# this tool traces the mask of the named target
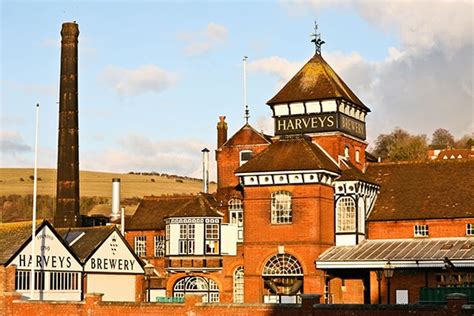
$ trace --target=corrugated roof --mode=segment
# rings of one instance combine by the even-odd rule
[[[322,169],[334,172],[340,171],[337,165],[315,144],[309,139],[303,137],[294,139],[281,140],[272,144],[262,152],[237,169],[235,173],[261,172],[278,171],[313,170],[317,170]]]
[[[369,221],[386,220],[458,218],[474,217],[473,203],[474,199],[474,160],[455,160],[451,161],[419,162],[391,163],[384,163],[370,164],[365,173],[368,177],[381,186],[380,191],[373,210],[368,219]]]
[[[335,246],[327,250],[318,257],[317,262],[345,262],[378,261],[386,262],[390,260],[391,262],[402,261],[442,261],[446,257],[452,260],[474,260],[474,237],[470,238],[428,238],[396,239],[374,240],[365,240],[358,245],[354,246]]]
[[[366,111],[370,111],[345,83],[327,63],[320,54],[315,54],[289,82],[271,99],[266,104],[271,105],[285,103],[329,99],[342,98],[358,106]]]

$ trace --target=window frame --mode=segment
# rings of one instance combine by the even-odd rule
[[[205,226],[205,254],[218,255],[220,252],[220,228],[218,223],[206,223]]]
[[[239,166],[241,166],[253,158],[253,151],[251,150],[241,150],[239,153]],[[247,154],[250,153],[251,155],[251,157],[249,159],[245,160],[242,159],[242,154]]]
[[[161,235],[155,235],[154,238],[154,256],[157,257],[164,257],[166,253],[166,241],[165,236]]]
[[[429,225],[425,224],[415,224],[414,227],[414,237],[428,237],[429,235]]]
[[[179,224],[179,231],[178,248],[178,253],[181,255],[191,255],[195,253],[195,225],[196,224],[193,223],[189,224]]]
[[[348,196],[342,196],[337,200],[336,205],[336,233],[356,233],[357,225],[357,207],[356,203],[354,199]]]
[[[134,248],[135,254],[139,257],[146,257],[146,235],[136,235],[138,236],[134,236]]]
[[[279,224],[277,225],[286,224],[293,224],[292,196],[291,192],[283,190],[272,192],[271,197],[271,214],[270,218],[271,224]],[[277,200],[282,199],[284,200]]]
[[[237,226],[237,240],[238,242],[242,242],[244,238],[243,231],[244,222],[243,215],[244,217],[243,210],[243,205],[242,200],[233,198],[235,199],[233,199],[229,200],[228,204],[229,216],[229,223]]]
[[[466,236],[474,236],[474,223],[467,223],[466,226]]]

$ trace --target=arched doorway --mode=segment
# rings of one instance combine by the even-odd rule
[[[264,303],[299,303],[299,296],[303,291],[303,270],[301,265],[295,257],[289,254],[277,254],[269,259],[265,264],[262,275],[264,282]]]
[[[202,300],[203,303],[214,303],[219,302],[220,296],[219,292],[219,288],[216,282],[210,279],[198,276],[190,276],[179,279],[175,284],[173,288],[173,297],[184,297],[185,294],[196,294],[203,295]]]

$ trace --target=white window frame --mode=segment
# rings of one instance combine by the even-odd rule
[[[416,224],[418,225],[414,225],[414,237],[428,237],[429,235],[429,226],[426,224]]]
[[[356,205],[355,201],[350,197],[344,196],[339,198],[336,204],[336,233],[343,232],[356,232]]]
[[[79,290],[79,273],[75,272],[50,272],[50,291],[74,291]]]
[[[180,224],[179,229],[180,229],[179,238],[179,254],[185,255],[188,254],[194,254],[195,250],[195,224]]]
[[[253,151],[251,150],[241,150],[239,153],[239,165],[241,166],[251,159],[253,158]],[[252,157],[250,159],[244,160],[242,158],[242,154],[247,154],[245,153],[250,153]]]
[[[244,303],[244,270],[243,266],[240,266],[235,269],[233,276],[233,303]]]
[[[469,236],[474,236],[474,223],[467,223],[466,226],[466,235]]]
[[[146,255],[146,236],[144,235],[139,235],[134,237],[134,250],[137,256],[140,257],[145,257]]]
[[[155,235],[154,238],[154,256],[157,257],[164,257],[166,252],[165,249],[166,249],[165,245],[166,241],[165,240],[165,236],[161,235]]]
[[[359,163],[360,161],[360,150],[357,149],[355,152],[355,161]]]
[[[238,242],[242,242],[244,238],[243,233],[243,209],[242,200],[238,199],[232,199],[228,201],[229,217],[230,223],[237,226],[237,240]]]
[[[218,254],[220,253],[219,240],[219,224],[214,223],[208,224],[205,224],[205,253],[208,254]]]
[[[287,191],[276,191],[271,194],[271,224],[292,224],[292,197],[291,192]]]

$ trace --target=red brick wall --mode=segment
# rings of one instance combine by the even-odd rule
[[[466,237],[466,224],[470,223],[474,225],[474,219],[465,218],[463,219],[443,219],[421,220],[411,220],[389,221],[371,221],[367,222],[368,228],[368,239],[375,239],[406,238],[414,238],[414,225],[428,225],[429,229],[429,238],[454,237]]]
[[[314,261],[321,253],[334,244],[334,204],[332,187],[316,184],[309,185],[294,185],[255,187],[246,187],[244,194],[244,250],[245,302],[251,303],[262,302],[265,291],[262,277],[263,267],[270,257],[278,253],[278,246],[284,246],[284,252],[293,255],[301,263],[304,273],[304,293],[323,293],[324,287],[323,272],[315,270]],[[292,224],[271,224],[271,193],[280,190],[286,190],[292,193]]]
[[[344,151],[346,146],[350,147],[349,148],[349,156],[350,160],[355,166],[361,170],[363,169],[365,162],[365,151],[367,144],[349,137],[342,135],[323,135],[319,136],[313,136],[313,140],[326,150],[337,162],[339,155],[344,157]],[[355,154],[356,150],[359,150],[359,162],[355,162]]]

